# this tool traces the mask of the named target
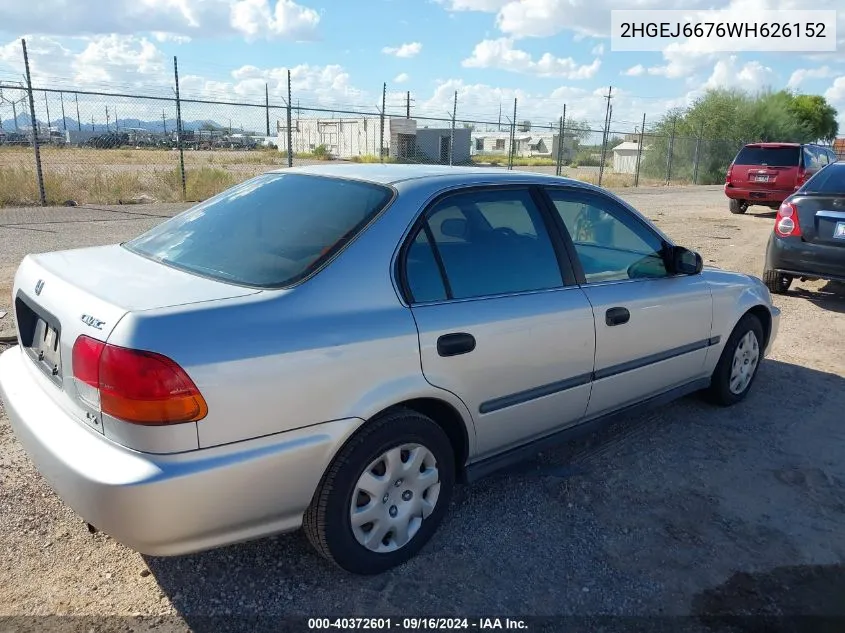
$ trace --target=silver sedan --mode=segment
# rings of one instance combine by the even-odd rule
[[[352,573],[378,573],[418,553],[441,522],[456,482],[468,482],[642,405],[657,405],[700,390],[718,405],[735,405],[747,395],[778,330],[780,313],[760,279],[703,266],[700,255],[678,246],[626,203],[602,189],[566,179],[511,171],[415,166],[348,165],[290,169],[267,173],[211,198],[124,244],[26,256],[18,269],[12,291],[20,344],[0,355],[0,392],[16,435],[46,480],[85,521],[141,553],[175,556],[303,527],[318,552]]]

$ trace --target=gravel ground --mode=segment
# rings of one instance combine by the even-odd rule
[[[487,614],[555,615],[694,616],[749,612],[768,615],[845,614],[845,458],[845,432],[839,399],[845,390],[845,288],[831,283],[797,283],[788,296],[775,298],[783,312],[780,336],[748,399],[732,409],[713,408],[693,396],[652,412],[624,419],[597,435],[547,452],[518,468],[459,489],[444,525],[416,559],[380,577],[352,577],[331,567],[311,551],[303,535],[296,533],[180,558],[142,557],[101,534],[90,535],[78,517],[60,502],[31,465],[0,414],[0,615],[72,614],[94,616],[143,614],[163,617],[145,623],[156,630],[214,630],[205,616]],[[620,193],[681,244],[699,250],[708,263],[759,275],[774,213],[755,207],[745,216],[730,216],[720,187],[626,190]],[[6,297],[15,266],[24,253],[119,241],[135,235],[179,207],[140,207],[0,210],[0,258],[0,296]],[[734,630],[778,630],[778,621],[751,620],[732,624]],[[680,630],[682,620],[645,620]]]

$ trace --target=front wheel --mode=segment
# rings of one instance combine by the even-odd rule
[[[744,214],[747,210],[749,205],[747,201],[734,199],[729,199],[729,209],[732,214]]]
[[[304,517],[303,527],[311,543],[320,554],[347,571],[359,574],[378,574],[409,560],[424,546],[439,526],[448,507],[454,483],[455,468],[452,447],[444,431],[428,417],[408,409],[398,409],[372,420],[341,449],[324,476]]]
[[[770,292],[777,294],[785,294],[788,290],[793,280],[791,276],[769,269],[763,271],[763,280]]]
[[[710,401],[723,406],[729,406],[737,403],[746,397],[756,376],[763,352],[764,333],[760,320],[752,314],[746,314],[740,320],[729,337],[712,377],[708,394]]]

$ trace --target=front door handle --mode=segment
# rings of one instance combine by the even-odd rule
[[[465,333],[451,333],[440,336],[437,340],[437,351],[440,356],[445,357],[454,356],[468,353],[473,351],[476,346],[476,340],[471,334]]]
[[[630,312],[625,307],[615,307],[607,310],[606,315],[606,325],[610,326],[614,326],[626,323],[630,320]]]

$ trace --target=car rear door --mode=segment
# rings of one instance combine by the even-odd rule
[[[551,202],[572,242],[577,263],[576,275],[594,310],[596,334],[596,355],[593,386],[587,416],[592,417],[618,409],[702,377],[708,348],[716,342],[711,338],[712,316],[712,298],[709,285],[701,276],[672,275],[668,272],[661,252],[664,246],[664,239],[638,216],[606,194],[582,189],[546,188]]]
[[[801,151],[798,145],[783,145],[779,146],[756,144],[748,144],[741,150],[734,161],[732,172],[732,182],[735,187],[764,191],[793,191],[796,184],[797,177],[801,163]]]
[[[477,457],[481,458],[550,433],[583,418],[588,405],[595,350],[594,314],[584,292],[577,286],[566,256],[559,247],[561,238],[547,211],[542,209],[530,187],[494,186],[459,190],[445,195],[426,210],[400,255],[405,292],[419,331],[422,372],[428,381],[461,397],[475,418]]]

